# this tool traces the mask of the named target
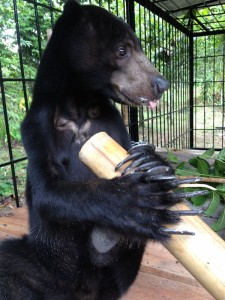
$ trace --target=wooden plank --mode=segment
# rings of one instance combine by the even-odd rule
[[[0,238],[20,237],[21,236],[25,234],[28,230],[28,215],[26,206],[21,208],[13,209],[10,215],[8,215],[0,217]]]
[[[181,300],[188,299],[195,300],[210,300],[215,299],[212,297],[200,287],[195,287],[188,284],[182,283],[184,282],[175,281],[172,279],[166,278],[152,274],[147,273],[140,271],[136,280],[125,296],[120,299],[123,300]]]
[[[189,284],[196,286],[199,286],[196,281],[190,273],[170,254],[168,250],[159,243],[149,242],[146,248],[142,261],[141,267],[141,271],[146,272],[167,278],[177,280]]]
[[[182,299],[203,300],[210,300],[214,299],[195,279],[170,253],[165,247],[158,243],[149,242],[146,248],[145,254],[144,254],[141,266],[140,271],[135,282],[127,294],[121,300],[142,300],[146,299],[157,300],[165,299],[178,300]]]

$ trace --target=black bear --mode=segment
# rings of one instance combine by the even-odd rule
[[[79,161],[78,156],[81,147],[90,136],[104,130],[127,150],[131,147],[131,142],[120,115],[112,100],[134,106],[145,105],[154,109],[163,92],[168,88],[168,83],[153,66],[144,55],[138,40],[128,25],[102,8],[89,5],[81,6],[74,1],[69,0],[66,4],[62,15],[56,23],[50,40],[40,63],[36,79],[31,107],[22,125],[22,136],[28,159],[27,182],[26,194],[29,213],[29,234],[20,239],[4,241],[0,247],[0,300],[115,300],[125,293],[136,277],[146,242],[148,239],[163,240],[175,231],[164,228],[167,223],[174,224],[178,222],[181,213],[168,209],[185,196],[191,195],[183,193],[170,193],[169,189],[175,189],[180,183],[173,174],[171,167],[155,153],[154,148],[150,146],[142,146],[131,149],[130,156],[136,167],[135,172],[110,180],[98,178]],[[102,233],[113,243],[104,251],[99,251],[95,244],[96,231]]]

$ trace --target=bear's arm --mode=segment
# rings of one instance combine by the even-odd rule
[[[23,141],[28,155],[28,190],[32,191],[32,200],[28,198],[29,208],[37,212],[44,221],[69,224],[78,222],[84,224],[92,223],[98,225],[106,226],[128,236],[146,239],[152,238],[159,239],[165,238],[167,234],[161,229],[168,223],[173,224],[179,221],[179,214],[168,209],[180,200],[183,195],[167,193],[171,186],[175,187],[180,183],[171,174],[171,169],[167,168],[168,164],[163,160],[153,153],[150,157],[151,162],[164,167],[164,179],[155,177],[153,173],[143,172],[127,175],[109,180],[91,177],[81,164],[78,158],[78,150],[70,162],[72,171],[68,172],[66,162],[71,156],[71,149],[67,140],[60,140],[52,126],[53,122],[54,111],[42,106],[41,110],[31,109],[22,126]],[[104,122],[99,122],[100,126],[95,128],[95,132],[105,130],[124,147],[128,147],[129,139],[121,119],[117,116],[111,120],[107,120],[108,128]],[[69,174],[76,174],[71,179]],[[65,138],[71,139],[68,133]],[[148,148],[152,151],[152,147]]]

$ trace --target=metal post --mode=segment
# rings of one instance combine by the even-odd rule
[[[131,140],[137,142],[135,141],[139,141],[138,122],[138,113],[137,108],[131,107],[129,107],[129,129]],[[134,1],[132,0],[126,0],[127,21],[128,23],[135,32],[135,20]]]
[[[190,113],[190,148],[193,148],[194,144],[194,103],[194,86],[193,88],[194,82],[194,57],[193,40],[193,36],[189,36],[189,89]]]
[[[189,93],[190,113],[190,149],[194,147],[194,85],[194,50],[193,39],[194,41],[193,32],[193,27],[192,10],[190,10],[190,20],[191,18],[190,31],[193,33],[189,35]]]

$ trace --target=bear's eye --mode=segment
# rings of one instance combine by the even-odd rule
[[[119,47],[118,48],[116,52],[117,56],[120,57],[125,57],[127,54],[127,49],[125,47],[121,46]]]

